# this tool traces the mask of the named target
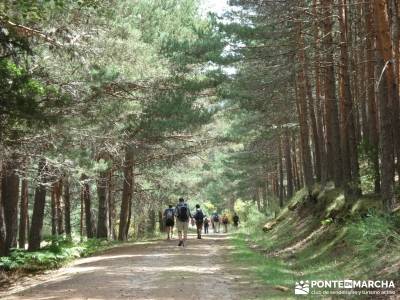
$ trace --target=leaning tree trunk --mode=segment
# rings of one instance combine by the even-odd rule
[[[17,158],[13,156],[10,161],[5,164],[3,173],[2,184],[2,195],[4,211],[6,234],[5,246],[5,250],[6,254],[9,254],[10,249],[17,247],[18,220],[19,181],[19,177],[17,173]]]
[[[34,251],[39,249],[42,237],[42,229],[43,225],[44,213],[46,198],[46,184],[48,183],[48,179],[47,168],[45,159],[40,159],[38,166],[38,173],[39,183],[35,191],[34,202],[31,224],[29,235],[29,244],[28,251]]]
[[[131,201],[133,192],[133,147],[127,147],[125,155],[124,168],[124,176],[122,197],[119,228],[118,239],[122,241],[127,240],[128,234],[128,221],[131,209],[130,210],[131,205]]]

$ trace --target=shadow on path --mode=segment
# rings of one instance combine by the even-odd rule
[[[198,240],[191,236],[185,247],[177,247],[177,240],[152,242],[137,244],[111,249],[100,255],[78,260],[70,266],[51,273],[35,283],[13,294],[6,296],[0,294],[0,298],[9,300],[24,299],[54,300],[59,299],[193,299],[267,299],[260,296],[266,293],[266,288],[252,279],[247,271],[242,269],[236,269],[228,263],[230,248],[227,235],[208,235],[203,240]]]

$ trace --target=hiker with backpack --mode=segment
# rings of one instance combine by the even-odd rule
[[[196,204],[196,211],[194,215],[194,219],[196,224],[197,234],[197,238],[200,239],[201,239],[201,235],[203,224],[204,214],[200,208],[200,205],[198,204]]]
[[[174,225],[175,221],[175,211],[172,205],[168,205],[170,206],[164,211],[164,217],[167,235],[167,240],[169,240],[172,238]]]
[[[193,219],[188,206],[185,202],[183,198],[179,198],[179,202],[175,208],[176,222],[178,232],[179,242],[178,246],[184,246],[187,239],[187,235],[189,222],[189,219]]]
[[[204,222],[204,234],[208,234],[209,233],[208,228],[209,230],[209,225],[210,221],[209,220],[207,217],[205,217]]]
[[[238,228],[239,222],[240,222],[239,217],[235,211],[233,218],[233,224],[236,229]]]
[[[229,220],[228,216],[225,212],[222,217],[222,222],[224,229],[224,233],[227,233],[228,232],[228,228]]]
[[[220,227],[220,220],[219,216],[217,212],[213,212],[215,213],[212,216],[212,221],[214,233],[219,233]]]

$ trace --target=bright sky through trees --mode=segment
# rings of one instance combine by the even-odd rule
[[[208,12],[217,13],[215,14],[221,15],[227,10],[229,6],[225,0],[203,0],[202,3],[201,10],[202,14],[207,14]]]

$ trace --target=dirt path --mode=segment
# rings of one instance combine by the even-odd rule
[[[112,249],[100,255],[78,260],[72,265],[41,277],[30,282],[29,286],[15,287],[13,294],[0,294],[0,298],[9,300],[24,299],[40,299],[44,300],[63,299],[183,299],[265,299],[266,288],[249,276],[249,270],[232,267],[231,249],[227,236],[221,235],[212,235],[200,240],[195,240],[192,235],[185,248],[177,247],[177,240],[151,242],[126,246]]]

